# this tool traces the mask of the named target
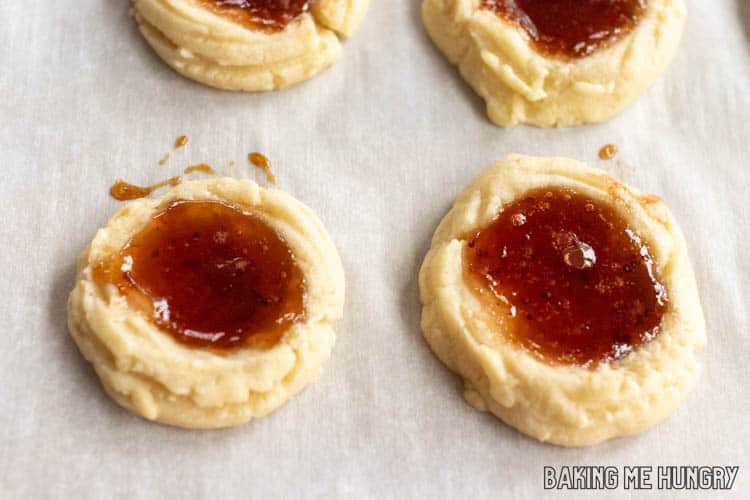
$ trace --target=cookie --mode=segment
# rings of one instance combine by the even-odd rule
[[[542,127],[567,126],[604,121],[614,116],[644,92],[666,68],[678,47],[687,13],[682,0],[425,0],[423,4],[423,21],[431,38],[452,64],[458,66],[461,75],[485,101],[490,120],[501,127],[523,123]]]
[[[68,328],[83,355],[94,367],[106,392],[120,405],[150,420],[187,428],[213,428],[233,426],[267,414],[316,379],[335,342],[334,324],[342,317],[344,298],[344,275],[337,251],[319,220],[310,209],[280,190],[261,188],[252,181],[227,178],[185,182],[159,198],[133,201],[117,212],[80,256],[75,287],[68,300]]]
[[[354,32],[363,18],[370,0],[133,0],[133,11],[140,30],[149,44],[166,63],[183,76],[213,87],[230,90],[261,91],[279,89],[308,79],[330,66],[339,59],[342,50],[339,37],[348,37]]]
[[[436,355],[465,381],[465,399],[475,407],[491,412],[512,427],[539,440],[565,446],[588,446],[610,438],[638,433],[666,418],[681,402],[700,374],[696,353],[705,343],[705,326],[695,280],[682,233],[661,199],[635,191],[602,172],[572,160],[513,155],[501,160],[479,175],[464,191],[438,227],[420,272],[423,335]]]

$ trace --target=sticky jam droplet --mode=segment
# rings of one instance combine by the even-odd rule
[[[180,183],[182,179],[179,177],[174,177],[147,187],[141,187],[127,183],[119,179],[110,187],[110,193],[112,197],[120,201],[132,200],[145,197],[156,190],[167,185],[174,186]]]
[[[314,0],[200,0],[204,7],[237,23],[256,29],[260,29],[271,32],[281,31],[289,24],[308,11]]]
[[[185,168],[184,173],[187,174],[198,171],[213,175],[216,173],[214,169],[206,164],[203,163],[194,165]]]
[[[165,165],[169,161],[176,150],[186,145],[188,141],[188,137],[181,135],[176,139],[175,144],[172,150],[166,153],[164,157],[159,161],[159,165]]]
[[[530,37],[532,45],[537,51],[550,55],[571,58],[583,57],[592,53],[601,47],[605,47],[629,33],[639,22],[646,8],[646,0],[480,0],[480,8],[493,11],[501,17],[520,26]]]
[[[267,157],[257,152],[253,152],[248,155],[248,160],[255,166],[263,170],[266,175],[268,181],[272,183],[272,184],[276,184],[277,180],[275,176],[272,171],[270,162]]]
[[[287,243],[257,215],[222,202],[176,200],[158,213],[118,252],[94,266],[95,279],[100,283],[114,284],[127,299],[130,306],[140,311],[158,327],[179,342],[189,346],[222,351],[242,347],[269,348],[275,345],[291,325],[304,319],[305,280]]]
[[[618,150],[615,144],[606,144],[600,148],[598,155],[600,159],[605,160],[611,160],[617,154]]]
[[[464,252],[465,276],[477,295],[502,324],[508,338],[547,362],[592,366],[620,358],[657,335],[668,304],[666,289],[659,281],[648,246],[613,207],[570,190],[561,188],[530,191],[521,199],[509,205],[486,227],[468,237]],[[517,224],[518,214],[523,214],[525,220],[522,225]]]

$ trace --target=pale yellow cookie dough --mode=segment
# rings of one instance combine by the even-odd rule
[[[586,57],[568,60],[539,53],[529,43],[529,37],[524,30],[498,16],[492,11],[480,8],[480,0],[425,0],[423,4],[423,21],[431,38],[452,64],[458,66],[461,75],[485,101],[490,120],[500,126],[510,126],[522,123],[544,127],[567,126],[604,121],[618,113],[646,90],[666,68],[679,44],[686,15],[684,0],[648,0],[646,9],[640,21],[629,34],[607,47],[602,47]]]
[[[321,223],[311,210],[289,195],[278,190],[261,188],[252,181],[227,178],[185,182],[156,199],[142,199],[130,203],[116,213],[105,228],[101,229],[79,259],[76,285],[69,298],[68,311],[69,330],[83,355],[93,366],[108,394],[120,405],[148,419],[187,428],[216,428],[238,425],[271,412],[316,378],[323,364],[329,357],[335,341],[334,324],[342,317],[344,298],[344,274],[337,251]],[[179,343],[142,314],[133,310],[114,285],[99,283],[92,278],[92,266],[121,248],[146,225],[152,216],[175,199],[223,201],[251,211],[276,230],[292,251],[306,281],[305,320],[290,327],[277,345],[267,350],[246,348],[219,354]]]
[[[167,64],[184,76],[210,86],[229,90],[262,91],[278,89],[309,79],[338,60],[342,51],[339,37],[349,37],[362,21],[370,0],[318,0],[312,6],[310,12],[303,13],[278,33],[254,29],[208,10],[198,0],[133,0],[133,9],[140,31],[151,46]]]
[[[496,163],[478,176],[459,197],[436,231],[420,272],[423,334],[435,354],[465,381],[465,399],[478,409],[489,411],[511,426],[539,440],[566,446],[591,445],[610,438],[638,433],[666,418],[681,402],[700,374],[695,352],[705,344],[705,325],[694,276],[686,251],[683,235],[663,202],[654,196],[644,195],[620,183],[603,172],[572,160],[561,158],[541,158],[512,155]],[[549,364],[510,341],[465,281],[463,255],[467,236],[486,226],[503,208],[533,189],[552,186],[566,187],[605,203],[613,204],[633,229],[649,246],[657,274],[668,292],[669,306],[660,325],[661,333],[652,341],[641,345],[620,360],[600,364],[592,369],[576,365]]]

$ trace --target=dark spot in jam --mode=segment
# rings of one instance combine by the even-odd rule
[[[241,347],[270,348],[277,343],[291,324],[303,320],[305,288],[304,277],[286,243],[258,216],[239,208],[215,201],[191,201],[177,200],[154,216],[142,231],[135,235],[122,250],[94,267],[97,281],[116,285],[132,306],[146,314],[154,324],[183,344],[195,347],[225,350]]]
[[[599,48],[606,46],[630,32],[639,21],[646,7],[646,0],[480,0],[480,8],[494,11],[503,18],[521,26],[531,38],[532,44],[537,51],[550,55],[574,58],[589,55]]]
[[[622,358],[638,346],[653,339],[659,332],[659,326],[667,305],[666,289],[659,281],[647,246],[612,207],[567,189],[551,188],[528,192],[524,198],[505,207],[495,220],[470,238],[465,249],[465,272],[476,292],[509,328],[509,338],[548,362],[594,366],[600,362]]]
[[[290,23],[304,13],[309,11],[310,7],[314,0],[200,0],[202,4],[214,12],[247,26],[273,32],[282,30]]]

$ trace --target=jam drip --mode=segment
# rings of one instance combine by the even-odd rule
[[[287,245],[272,228],[257,216],[232,206],[217,201],[191,201],[177,200],[154,216],[140,233],[136,234],[123,249],[95,267],[95,275],[100,282],[113,283],[128,300],[130,305],[142,311],[161,329],[188,346],[225,350],[240,347],[269,348],[276,344],[290,325],[304,319],[304,277]]]
[[[646,0],[480,0],[480,7],[492,11],[507,20],[518,24],[527,32],[535,49],[546,54],[573,58],[586,56],[629,33],[639,21],[646,7]]]
[[[639,345],[652,339],[659,333],[659,326],[667,305],[666,289],[658,280],[647,245],[612,208],[569,190],[556,188],[531,191],[524,198],[506,207],[493,222],[469,239],[465,252],[465,272],[478,296],[509,326],[511,339],[546,361],[594,366],[599,362],[620,359]]]
[[[146,187],[142,187],[127,183],[118,179],[110,188],[110,193],[112,197],[120,201],[132,200],[145,197],[158,189],[167,186],[175,186],[181,183],[181,177],[174,177]]]
[[[273,32],[280,31],[302,14],[309,11],[310,7],[314,0],[199,0],[204,6],[216,13],[252,28],[258,28]]]
[[[277,180],[272,170],[270,160],[263,155],[257,152],[253,152],[248,154],[248,159],[253,165],[262,170],[266,174],[267,180],[273,184],[276,184]]]

